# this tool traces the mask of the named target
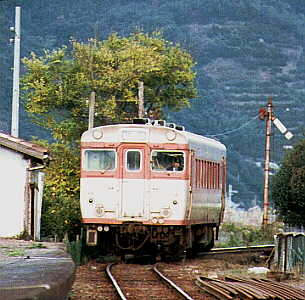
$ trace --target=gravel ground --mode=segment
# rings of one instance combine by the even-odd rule
[[[199,258],[173,264],[172,265],[177,271],[186,276],[191,276],[194,278],[199,275],[221,278],[227,275],[249,277],[265,277],[265,275],[254,275],[248,273],[248,269],[252,267],[265,267],[265,263],[263,261],[259,263],[250,262],[252,259],[248,257],[227,255],[220,258]],[[103,272],[106,264],[100,264],[92,261],[87,264],[78,267],[76,273],[76,278],[70,294],[70,300],[101,300],[99,299],[110,300],[117,299],[114,292],[109,286],[109,282]],[[305,289],[305,276],[284,282],[293,286]],[[166,265],[168,269],[170,265]]]
[[[222,278],[221,277],[227,274],[232,275],[249,277],[248,269],[252,267],[265,267],[265,263],[262,261],[258,263],[253,262],[249,257],[227,255],[221,258],[199,258],[174,264],[177,271],[195,278],[198,275]],[[91,261],[84,265],[77,267],[75,279],[70,295],[70,300],[112,300],[117,298],[113,289],[109,284],[109,280],[104,273],[105,264],[98,263],[94,261]],[[35,253],[41,254],[48,249],[53,249],[64,248],[64,244],[54,243],[43,243],[31,241],[27,241],[12,239],[0,238],[0,265],[10,264],[15,260],[22,259],[27,255],[35,255]],[[295,275],[293,279],[284,282],[288,284],[305,290],[305,276],[301,277]]]

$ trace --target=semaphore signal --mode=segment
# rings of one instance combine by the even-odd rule
[[[269,210],[269,173],[270,167],[269,169],[270,159],[270,140],[272,133],[272,122],[276,126],[281,133],[284,134],[285,138],[289,140],[293,137],[293,134],[289,131],[287,129],[279,119],[275,115],[273,112],[272,97],[269,97],[268,103],[267,105],[267,109],[263,108],[259,109],[259,119],[266,120],[266,132],[265,155],[264,179],[264,189],[263,212],[263,226],[267,226],[269,218],[268,214]]]

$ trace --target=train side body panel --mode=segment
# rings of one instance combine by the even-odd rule
[[[196,177],[200,176],[196,170],[196,164],[194,160],[208,161],[222,164],[226,159],[226,149],[224,145],[212,139],[196,135],[191,133],[187,133],[189,137],[188,140],[190,149],[193,151],[194,155],[192,170],[193,177],[191,178],[192,192],[192,214],[191,212],[192,219],[201,219],[201,222],[209,224],[214,224],[218,225],[222,221],[224,206],[225,187],[220,184],[218,186],[210,187],[202,185],[201,187],[196,186]]]

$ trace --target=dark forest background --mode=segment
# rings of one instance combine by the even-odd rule
[[[305,4],[304,0],[136,0],[55,0],[51,1],[37,0],[11,1],[0,1],[0,131],[10,133],[12,86],[13,46],[8,40],[13,37],[8,27],[14,26],[15,6],[21,6],[21,57],[27,57],[32,51],[41,56],[44,49],[54,49],[68,44],[71,38],[84,42],[93,37],[104,40],[112,31],[124,36],[139,29],[145,32],[161,31],[165,39],[178,44],[192,55],[197,63],[196,67],[199,96],[193,100],[190,108],[177,113],[167,112],[167,120],[185,126],[188,131],[217,138],[228,147],[228,181],[238,193],[232,199],[243,207],[248,207],[261,203],[263,191],[263,172],[265,123],[256,118],[259,108],[266,105],[269,96],[273,97],[274,111],[279,118],[296,136],[289,142],[275,129],[272,139],[272,161],[279,166],[285,152],[284,147],[293,144],[304,136],[305,86]],[[21,107],[20,137],[30,140],[33,136],[48,139],[48,133],[33,125]]]

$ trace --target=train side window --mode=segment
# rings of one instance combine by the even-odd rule
[[[116,169],[115,168],[116,162],[116,152],[113,150],[86,150],[85,153],[85,169],[88,171],[112,170]]]
[[[126,169],[129,171],[137,171],[141,169],[141,152],[137,150],[128,150],[126,154]]]
[[[196,173],[195,172],[196,179],[194,180],[196,180],[195,184],[196,188],[199,188],[200,186],[200,179],[201,181],[200,174],[200,162],[197,158],[195,161]]]
[[[154,150],[151,155],[151,169],[154,171],[183,171],[184,169],[184,152],[178,151],[155,150]]]

